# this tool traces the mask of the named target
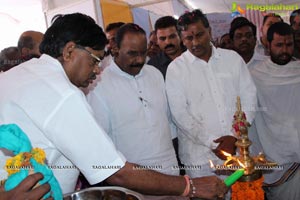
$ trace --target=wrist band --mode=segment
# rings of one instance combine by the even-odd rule
[[[180,195],[185,197],[189,195],[190,191],[190,180],[191,180],[189,176],[188,175],[184,175],[185,180],[186,182],[186,186],[184,192]]]

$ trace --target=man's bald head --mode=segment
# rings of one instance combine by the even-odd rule
[[[42,41],[44,34],[40,32],[34,31],[27,31],[22,33],[18,41],[18,48],[20,52],[22,57],[26,59],[26,57],[30,58],[34,57],[38,57],[41,55],[39,50],[39,46]]]

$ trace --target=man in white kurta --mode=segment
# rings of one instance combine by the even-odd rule
[[[251,122],[254,117],[254,113],[256,102],[256,90],[246,65],[240,56],[236,52],[218,48],[217,50],[209,41],[209,29],[208,21],[201,12],[195,11],[181,16],[183,22],[191,22],[187,24],[181,24],[183,28],[181,32],[183,41],[188,50],[170,64],[167,72],[166,83],[167,92],[171,113],[178,128],[179,148],[179,152],[180,158],[184,165],[190,166],[201,165],[201,169],[186,169],[187,173],[192,177],[201,176],[212,174],[212,170],[208,167],[209,160],[220,161],[217,156],[213,153],[212,149],[218,148],[223,142],[218,145],[215,140],[224,136],[233,136],[232,127],[232,122],[236,106],[236,98],[240,95],[243,108],[246,112],[248,121]],[[230,145],[234,147],[234,140]]]
[[[208,63],[195,57],[188,50],[171,64],[167,74],[167,90],[171,111],[179,130],[179,139],[180,159],[187,165],[203,165],[208,163],[208,160],[216,160],[217,158],[211,150],[217,146],[213,141],[222,136],[229,135],[233,135],[232,128],[232,122],[235,109],[236,97],[240,96],[248,121],[252,121],[254,117],[254,112],[256,98],[255,89],[247,68],[241,57],[232,51],[212,47],[212,55]],[[202,170],[196,171],[192,171],[193,176],[197,176]]]
[[[99,81],[94,89],[90,91],[87,97],[90,104],[94,112],[97,122],[101,125],[111,138],[118,150],[122,152],[129,162],[133,162],[163,173],[169,174],[178,175],[178,169],[174,168],[177,164],[174,149],[172,144],[169,113],[165,90],[165,86],[163,78],[160,72],[152,66],[145,64],[137,75],[133,76],[121,70],[114,61],[110,66],[104,70],[101,75],[101,81]]]
[[[300,87],[300,61],[291,61],[285,65],[279,65],[268,59],[257,64],[251,71],[254,80],[257,87],[257,92],[259,103],[260,112],[257,112],[255,119],[256,135],[262,145],[262,151],[266,154],[267,158],[278,163],[280,165],[284,165],[287,170],[293,163],[297,162],[300,163],[300,130],[300,111],[298,106],[300,99],[300,93],[298,92]],[[286,170],[282,171],[274,171],[277,173],[267,174],[265,176],[265,182],[269,184],[278,181]],[[258,146],[255,143],[254,146]]]
[[[250,137],[253,142],[255,153],[264,152],[267,158],[275,162],[280,166],[279,170],[270,171],[264,175],[264,182],[270,185],[268,193],[270,199],[299,199],[300,195],[297,188],[291,187],[299,187],[300,175],[300,118],[299,102],[300,100],[299,90],[300,86],[300,61],[291,61],[284,66],[275,64],[269,58],[265,61],[257,64],[251,71],[254,80],[257,88],[260,112],[257,112],[255,119],[255,126],[250,129]]]
[[[0,89],[1,93],[0,104],[0,124],[16,123],[28,135],[33,147],[43,148],[46,153],[48,165],[52,168],[55,176],[58,180],[64,193],[73,192],[80,170],[92,185],[93,184],[100,182],[119,170],[124,165],[125,161],[121,153],[116,150],[111,140],[103,130],[97,123],[87,102],[83,93],[75,86],[69,80],[59,61],[45,54],[39,59],[33,59],[18,66],[0,75]],[[111,167],[110,169],[98,170],[102,166]],[[6,157],[0,156],[3,161]],[[1,177],[6,175],[2,172]]]
[[[300,199],[300,193],[299,189],[300,179],[300,113],[299,105],[300,99],[300,61],[292,61],[292,57],[294,48],[293,44],[293,33],[291,27],[285,23],[276,23],[271,25],[268,31],[268,36],[270,58],[257,64],[250,71],[257,88],[259,110],[256,114],[254,122],[255,126],[251,128],[249,136],[254,142],[253,149],[257,151],[263,151],[268,159],[278,163],[283,170],[278,170],[270,171],[264,175],[264,181],[268,187],[265,187],[267,198],[271,200],[275,200],[288,199],[286,200]]]

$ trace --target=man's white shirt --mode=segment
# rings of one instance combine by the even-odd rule
[[[212,54],[208,63],[196,57],[187,50],[187,51],[177,58],[169,65],[166,78],[166,82],[167,94],[172,115],[178,128],[179,148],[179,154],[182,162],[187,165],[198,165],[207,164],[209,160],[218,159],[211,150],[217,145],[212,141],[224,135],[233,135],[232,130],[232,122],[234,113],[236,109],[236,100],[237,96],[241,97],[242,106],[246,113],[249,122],[253,121],[256,104],[256,89],[250,75],[246,65],[240,56],[233,51],[212,47]]]
[[[96,87],[87,94],[88,101],[95,113],[96,121],[101,125],[111,138],[116,146],[125,156],[129,162],[133,162],[144,166],[153,167],[154,170],[169,174],[178,174],[178,169],[172,169],[177,163],[171,137],[171,122],[165,90],[165,84],[162,75],[157,69],[152,66],[145,64],[138,75],[133,76],[123,71],[117,66],[114,61],[110,66],[105,69],[101,75],[101,80],[97,82]],[[158,166],[157,170],[154,166]],[[162,165],[162,169],[158,168]]]
[[[38,147],[45,150],[48,165],[52,168],[55,176],[58,180],[64,193],[73,192],[80,170],[91,184],[95,184],[107,178],[124,166],[126,160],[121,153],[117,151],[109,137],[97,123],[83,93],[75,86],[69,80],[61,64],[55,59],[45,54],[39,59],[32,59],[0,75],[0,88],[1,92],[0,103],[0,124],[4,124],[15,123],[28,135],[33,147]],[[0,158],[2,162],[7,158],[0,152]]]

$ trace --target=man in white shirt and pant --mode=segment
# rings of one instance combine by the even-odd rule
[[[94,111],[97,122],[101,125],[111,138],[118,150],[122,152],[129,162],[133,162],[166,174],[179,175],[175,153],[172,143],[171,134],[172,123],[170,118],[163,76],[157,69],[152,66],[145,64],[147,49],[146,36],[144,30],[135,24],[126,24],[121,27],[116,35],[116,42],[119,50],[111,64],[101,75],[101,79],[93,90],[87,95],[88,101]]]
[[[193,177],[209,175],[213,174],[213,170],[209,166],[209,160],[216,162],[220,162],[219,158],[225,159],[221,151],[222,150],[235,155],[235,139],[232,129],[232,122],[236,106],[236,97],[240,95],[243,108],[245,111],[249,122],[253,121],[256,104],[256,89],[244,61],[236,52],[219,48],[217,49],[210,43],[210,29],[208,20],[200,10],[193,10],[195,11],[186,13],[179,18],[178,23],[181,33],[182,41],[188,50],[172,62],[167,71],[166,82],[167,94],[171,111],[174,121],[178,128],[179,150],[179,155],[183,164],[187,166],[186,170],[187,174]],[[188,169],[196,165],[202,167],[199,169]]]

